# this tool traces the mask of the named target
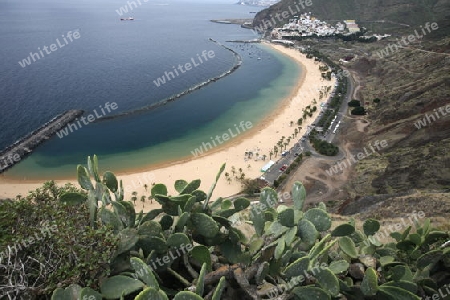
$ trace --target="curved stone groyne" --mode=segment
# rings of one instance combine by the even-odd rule
[[[2,173],[21,161],[22,159],[31,154],[34,149],[54,135],[59,130],[78,117],[82,115],[85,112],[81,110],[69,110],[55,117],[27,135],[19,139],[11,145],[0,151],[0,173]]]
[[[155,103],[136,109],[114,115],[106,116],[96,120],[95,122],[101,122],[101,121],[114,119],[120,117],[132,115],[138,113],[155,109],[168,103],[176,100],[180,98],[185,95],[192,93],[194,91],[199,89],[228,75],[232,73],[238,69],[242,64],[242,58],[237,52],[230,48],[224,45],[217,41],[210,38],[209,40],[215,43],[229,51],[233,53],[235,60],[233,67],[227,71],[215,77],[209,79],[192,87],[191,87],[180,93],[171,96]]]

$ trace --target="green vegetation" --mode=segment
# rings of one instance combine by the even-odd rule
[[[17,226],[16,221],[28,222],[29,231],[22,234],[23,239],[39,226],[35,219],[56,223],[59,229],[44,242],[35,242],[36,248],[30,247],[9,256],[12,260],[35,256],[41,262],[53,256],[55,277],[43,277],[40,290],[24,282],[7,284],[5,276],[1,277],[2,293],[10,292],[13,297],[26,294],[31,299],[47,298],[68,300],[75,299],[173,299],[177,300],[232,299],[238,295],[244,299],[267,299],[279,296],[283,299],[330,299],[334,298],[359,299],[418,299],[422,296],[437,294],[437,290],[446,282],[443,273],[450,265],[450,247],[440,247],[449,237],[448,233],[432,228],[429,220],[400,232],[391,232],[392,242],[382,243],[377,238],[382,229],[378,221],[370,219],[365,221],[361,229],[356,228],[354,220],[334,227],[324,202],[303,212],[306,190],[301,183],[295,182],[291,191],[293,207],[278,205],[279,201],[276,191],[270,188],[262,189],[258,204],[253,205],[245,198],[211,200],[214,188],[225,167],[221,167],[215,182],[207,194],[199,189],[200,179],[189,182],[178,180],[173,184],[178,195],[169,195],[165,184],[154,184],[150,194],[162,206],[147,213],[137,213],[131,202],[123,199],[122,183],[110,171],[99,176],[96,156],[88,159],[88,167],[78,166],[78,180],[83,190],[68,186],[60,189],[51,183],[25,200],[3,202],[0,213],[7,218],[2,218],[2,249],[9,243],[18,241],[5,233]],[[245,209],[250,211],[247,234],[233,226],[229,219],[233,214],[246,221]],[[77,276],[67,266],[59,267],[57,257],[65,264],[71,263]],[[13,268],[2,259],[1,268]],[[25,271],[24,275],[38,271],[33,268]],[[98,265],[109,272],[99,272]],[[39,208],[48,208],[49,212],[41,212]],[[17,212],[9,217],[10,210]]]
[[[0,201],[0,295],[8,295],[15,299],[19,294],[24,299],[48,295],[59,285],[77,284],[94,288],[98,288],[101,280],[107,277],[110,273],[110,262],[114,256],[117,247],[118,237],[109,227],[101,226],[97,229],[90,227],[89,220],[89,212],[87,206],[68,206],[61,202],[61,196],[76,193],[86,196],[84,192],[69,184],[59,187],[51,180],[25,198],[16,201],[6,200]]]
[[[309,136],[310,140],[311,143],[317,152],[323,155],[330,156],[334,156],[338,154],[339,152],[339,148],[333,144],[321,139],[317,137],[318,133],[314,130],[312,130]]]
[[[365,107],[358,106],[356,107],[355,108],[351,110],[351,114],[354,115],[365,115],[366,113],[365,109],[363,108]]]
[[[348,106],[351,107],[357,107],[361,106],[361,104],[359,100],[352,99],[352,100],[348,102]]]

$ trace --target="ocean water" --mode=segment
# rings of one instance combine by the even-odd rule
[[[209,40],[214,39],[238,52],[243,60],[242,66],[234,73],[175,101],[151,111],[85,125],[62,139],[55,136],[35,150],[33,154],[5,173],[5,177],[25,179],[54,179],[74,177],[76,164],[84,164],[87,155],[98,154],[102,168],[119,172],[192,156],[191,151],[217,134],[221,134],[241,121],[250,121],[255,125],[274,109],[295,85],[300,71],[296,64],[263,45],[230,43],[229,40],[243,40],[255,38],[254,32],[237,26],[212,23],[209,19],[232,18],[251,18],[257,8],[235,5],[230,2],[144,1],[123,17],[133,16],[135,21],[120,21],[118,11],[127,1],[91,1],[19,0],[0,3],[0,59],[2,66],[0,77],[0,148],[5,147],[58,114],[70,109],[83,109],[88,114],[105,106],[106,102],[116,102],[118,108],[107,115],[133,110],[152,104],[229,70],[233,66],[235,59],[232,53]],[[79,38],[23,68],[18,64],[31,53],[55,43],[57,38],[62,42],[68,31],[79,32]],[[198,66],[157,87],[153,81],[183,63],[197,61]],[[204,51],[214,51],[214,57],[199,63],[198,56]]]

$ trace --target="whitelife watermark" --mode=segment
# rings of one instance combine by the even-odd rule
[[[132,180],[131,184],[127,184],[124,188],[125,191],[131,191],[141,187],[148,183],[153,183],[156,181],[156,177],[153,173],[149,172],[151,173],[145,173],[141,174],[136,178]]]
[[[62,35],[62,37],[64,41],[62,44],[58,37],[56,40],[56,43],[54,43],[49,46],[44,46],[42,50],[39,46],[38,48],[38,52],[32,53],[34,52],[30,52],[30,55],[26,58],[21,61],[18,62],[21,67],[24,68],[32,63],[45,57],[44,52],[48,55],[64,47],[70,43],[67,40],[68,38],[70,42],[72,42],[80,38],[81,36],[79,31],[77,30],[73,30],[75,31],[68,31],[66,36]]]
[[[398,232],[409,227],[414,225],[419,222],[419,219],[425,218],[425,214],[422,210],[417,212],[414,210],[407,218],[401,217],[401,222],[389,225],[384,228],[384,231],[378,231],[373,235],[368,237],[368,239],[364,241],[365,246],[370,246],[371,242],[375,244],[379,243],[381,239],[384,239],[390,237],[390,234],[394,232]]]
[[[260,26],[256,26],[252,29],[253,33],[258,34],[265,31],[270,28],[274,27],[276,24],[276,20],[278,20],[278,22],[282,22],[284,20],[296,15],[307,7],[312,6],[312,0],[299,0],[297,4],[294,5],[295,10],[289,5],[287,10],[284,11],[280,13],[276,13],[270,20],[263,20],[262,24]]]
[[[152,82],[158,87],[159,87],[167,82],[177,78],[183,74],[201,65],[206,62],[215,57],[215,52],[212,50],[206,51],[208,50],[203,50],[201,54],[196,53],[196,57],[191,57],[190,61],[183,64],[178,64],[178,66],[173,66],[171,71],[165,71],[163,75]]]
[[[191,154],[195,157],[202,155],[203,153],[213,149],[214,148],[235,137],[249,129],[253,127],[252,122],[248,121],[241,121],[238,125],[234,123],[234,130],[230,128],[224,133],[220,135],[216,135],[215,137],[210,137],[211,142],[204,142],[198,147],[191,151]]]
[[[438,293],[437,294],[433,294],[430,298],[430,296],[426,296],[421,299],[430,300],[438,300],[449,299],[448,296],[450,296],[450,292],[449,287],[450,289],[450,284],[446,284],[444,285],[438,289]],[[445,294],[445,292],[446,290],[447,294]],[[445,291],[443,290],[445,289]]]
[[[105,106],[100,105],[100,110],[102,114],[99,114],[96,109],[93,110],[93,114],[88,114],[86,118],[85,116],[80,117],[80,121],[77,117],[75,122],[70,123],[56,133],[57,135],[60,139],[79,129],[83,127],[83,125],[81,124],[88,125],[96,120],[101,118],[110,113],[118,108],[118,106],[116,102],[107,102],[103,105]],[[82,123],[79,122],[81,121]]]
[[[10,153],[10,154],[6,156],[0,157],[0,171],[1,171],[10,167],[17,163],[21,160],[21,156],[15,152],[14,153]]]
[[[425,27],[424,29],[421,24],[420,26],[421,30],[423,34],[424,35],[420,35],[417,29],[414,30],[414,34],[411,34],[407,36],[402,36],[400,40],[396,37],[397,43],[392,43],[388,44],[388,46],[381,50],[377,52],[377,54],[381,59],[390,55],[396,52],[401,48],[404,46],[408,46],[409,44],[421,39],[428,34],[425,30],[426,29],[430,34],[432,29],[433,30],[437,30],[439,28],[437,23],[435,22],[432,23],[428,22],[424,25]]]
[[[270,196],[267,202],[268,206],[265,204],[259,201],[254,201],[257,203],[252,203],[251,209],[250,212],[250,216],[253,217],[260,214],[264,213],[267,209],[274,208],[280,203],[284,203],[287,200],[291,199],[291,196],[289,192],[285,192],[283,193],[279,192],[276,199],[270,198]]]
[[[378,152],[373,148],[375,147],[379,152],[383,148],[387,147],[388,145],[387,141],[385,140],[381,140],[383,141],[376,140],[373,145],[370,142],[368,146],[369,147],[371,151],[370,153],[366,147],[362,148],[365,151],[357,153],[356,155],[352,154],[351,153],[350,158],[341,161],[337,163],[333,166],[329,168],[326,172],[329,176],[332,176],[341,172],[345,169],[351,167],[352,165],[357,163],[358,161],[370,156],[371,155]]]
[[[266,210],[270,208],[274,208],[279,204],[283,203],[288,200],[291,199],[291,194],[288,192],[281,192],[277,193],[277,198],[278,202],[271,198],[269,198],[268,205],[264,204],[259,201],[254,201],[251,203],[250,212],[250,216],[251,220],[254,216],[264,213],[265,211]],[[240,218],[236,218],[236,219],[231,218],[231,225],[236,226],[238,226],[244,223]]]
[[[58,228],[56,224],[50,225],[46,224],[40,229],[40,233],[38,232],[35,233],[34,236],[35,237],[31,236],[26,239],[21,240],[17,242],[12,246],[7,246],[7,249],[1,252],[0,253],[0,261],[1,263],[3,259],[12,255],[16,255],[18,252],[43,239],[48,235],[49,238],[53,233],[58,232]]]
[[[133,9],[139,7],[137,6],[142,6],[142,3],[143,2],[146,3],[150,1],[148,0],[141,0],[138,0],[134,1],[127,1],[127,4],[121,7],[117,10],[115,10],[119,16],[123,16],[123,14],[133,11]]]
[[[440,119],[440,116],[438,112],[439,111],[443,117],[450,113],[450,103],[449,105],[443,106],[433,110],[434,114],[428,114],[426,113],[424,118],[423,119],[419,119],[418,121],[414,123],[415,126],[418,130],[429,125],[433,122],[434,122],[438,119]]]
[[[314,267],[308,270],[303,270],[303,275],[296,276],[285,285],[277,286],[271,289],[267,292],[267,297],[268,295],[270,299],[273,299],[297,286],[312,276],[316,276],[321,270],[325,270],[329,267],[327,263],[316,263]]]
[[[178,249],[177,247],[174,251],[175,253],[171,251],[169,251],[167,255],[166,255],[161,258],[160,257],[156,258],[156,261],[152,260],[147,264],[150,268],[153,271],[158,269],[158,266],[163,267],[176,259],[181,257],[185,254],[189,253],[194,247],[192,244],[187,244],[186,246],[183,242]],[[143,276],[149,274],[147,273],[147,269],[142,267],[134,272],[133,277],[136,279]]]

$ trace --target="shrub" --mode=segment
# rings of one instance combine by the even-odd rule
[[[40,188],[30,193],[26,198],[16,201],[0,201],[0,214],[2,233],[0,244],[0,275],[0,295],[5,294],[22,299],[28,297],[32,299],[37,296],[47,294],[57,287],[60,283],[71,283],[98,288],[101,280],[109,275],[109,262],[116,249],[117,238],[107,226],[96,229],[89,228],[89,214],[86,206],[72,206],[61,203],[60,198],[64,193],[82,192],[70,184],[60,188],[52,181],[46,183]],[[22,263],[25,268],[18,268]]]
[[[354,99],[350,101],[349,100],[348,105],[350,107],[359,107],[361,104],[359,100],[356,100]]]
[[[258,180],[256,179],[250,179],[246,178],[241,181],[243,188],[242,192],[243,192],[250,196],[256,193],[260,192],[260,185]]]
[[[365,115],[366,113],[365,109],[363,108],[365,107],[358,106],[360,107],[355,107],[352,111],[351,109],[351,114],[354,115]]]

